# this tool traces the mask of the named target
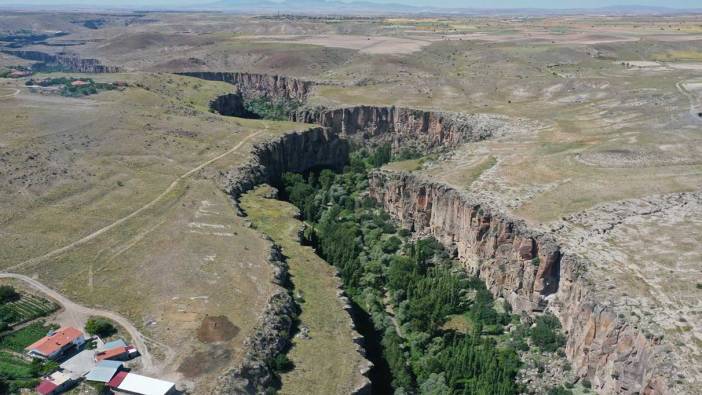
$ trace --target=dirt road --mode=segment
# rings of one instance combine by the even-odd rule
[[[685,85],[686,80],[676,82],[676,87],[678,91],[682,94],[689,100],[690,104],[690,109],[689,111],[692,118],[699,122],[702,122],[702,117],[699,116],[699,113],[702,112],[702,106],[700,106],[700,99],[694,94],[685,88],[684,83]]]
[[[201,164],[185,173],[172,182],[164,191],[151,201],[126,216],[121,218],[110,224],[84,237],[65,246],[49,252],[45,254],[22,262],[6,269],[7,272],[15,271],[26,265],[31,265],[44,262],[50,259],[89,241],[111,230],[132,218],[137,216],[155,205],[172,191],[182,181],[214,162],[234,152],[243,146],[249,140],[261,133],[261,130],[247,136],[231,149]]]
[[[98,316],[110,319],[122,327],[130,336],[134,345],[139,351],[141,355],[140,359],[143,367],[147,371],[153,369],[154,366],[152,357],[147,346],[146,342],[151,340],[142,335],[132,324],[128,319],[114,312],[86,307],[73,302],[59,293],[36,280],[23,275],[10,273],[0,273],[0,278],[10,278],[19,280],[23,282],[54,300],[63,307],[63,311],[59,315],[58,320],[64,325],[68,325],[83,329],[88,318],[92,316]]]
[[[12,97],[16,96],[20,93],[20,89],[15,89],[15,91],[13,93],[4,95],[0,95],[0,98],[8,97]]]

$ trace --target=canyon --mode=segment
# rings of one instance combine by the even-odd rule
[[[436,238],[442,261],[477,285],[500,321],[477,321],[470,289],[461,289],[462,302],[431,326],[432,338],[466,335],[480,323],[494,326],[480,333],[500,351],[505,343],[510,353],[509,393],[698,394],[702,389],[702,284],[699,277],[702,254],[702,144],[698,114],[702,96],[700,15],[544,15],[537,18],[463,15],[368,16],[242,15],[188,10],[183,12],[58,12],[0,11],[0,96],[5,110],[0,116],[0,263],[7,272],[30,277],[83,305],[124,315],[145,337],[154,368],[135,371],[174,382],[185,393],[389,393],[403,366],[411,366],[409,389],[442,384],[460,393],[464,375],[486,384],[501,381],[447,369],[458,356],[447,357],[441,370],[416,369],[429,346],[416,340],[398,287],[385,287],[395,270],[383,247],[401,239],[400,257],[417,239]],[[352,220],[339,216],[337,231],[360,226],[355,240],[349,231],[335,239],[359,248],[358,266],[329,254],[315,239],[317,220],[307,222],[310,207],[350,210],[350,200],[370,211]],[[31,87],[32,82],[58,77],[121,86],[117,89],[66,97]],[[224,317],[238,330],[232,339],[210,342],[196,336],[212,317]],[[288,171],[304,177],[296,186],[324,191],[297,208],[290,204]],[[562,330],[556,351],[533,339],[530,332],[544,321]],[[307,177],[324,169],[337,171],[334,188],[327,189]],[[348,267],[363,270],[362,280],[350,282]],[[324,292],[306,295],[295,286],[302,284],[309,290],[320,284]],[[319,269],[313,282],[300,269]],[[288,355],[298,369],[284,371]],[[382,221],[381,237],[369,232]]]
[[[568,252],[549,234],[531,229],[525,222],[502,212],[497,208],[444,184],[433,182],[411,174],[378,170],[369,179],[370,196],[381,204],[403,227],[416,233],[435,237],[461,261],[469,272],[480,276],[494,296],[506,299],[515,311],[531,315],[547,311],[557,315],[567,337],[566,354],[578,377],[590,380],[595,390],[605,393],[669,394],[668,379],[660,365],[660,355],[666,350],[658,338],[648,336],[618,317],[616,313],[593,297],[591,290],[596,284],[589,283],[584,275],[588,269],[588,262]],[[320,167],[341,168],[348,155],[348,142],[378,145],[390,141],[395,152],[407,146],[421,149],[424,153],[448,151],[464,142],[482,140],[508,132],[507,118],[484,115],[467,115],[388,107],[361,106],[333,109],[307,109],[290,115],[291,120],[324,126],[285,136],[254,148],[255,162],[231,173],[221,174],[219,183],[234,199],[260,183],[277,184],[283,171],[301,172]],[[272,84],[278,88],[271,94],[289,96],[299,94],[299,83]],[[239,80],[252,81],[258,95],[267,85],[259,82],[279,80],[239,76]],[[226,98],[214,100],[221,104]]]

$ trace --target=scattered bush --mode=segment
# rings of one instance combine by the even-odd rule
[[[11,286],[4,285],[0,287],[0,304],[4,304],[10,302],[16,301],[20,299],[20,294]]]
[[[278,353],[272,360],[270,364],[272,369],[273,370],[278,373],[283,373],[291,371],[295,366],[293,362],[288,358],[286,354],[282,353]]]
[[[554,352],[565,345],[565,337],[559,333],[561,327],[557,317],[550,314],[544,314],[536,319],[536,323],[534,327],[530,329],[529,334],[533,344],[548,352]]]
[[[118,332],[116,328],[108,319],[92,317],[86,322],[85,329],[88,334],[92,335],[96,335],[102,338],[110,337]]]

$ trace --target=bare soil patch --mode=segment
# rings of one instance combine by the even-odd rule
[[[230,359],[231,353],[228,349],[217,348],[213,348],[207,351],[199,351],[192,354],[185,358],[178,368],[178,372],[182,374],[186,378],[194,378],[213,371],[223,366],[227,366],[227,363]]]
[[[204,343],[210,343],[227,341],[232,339],[239,333],[240,329],[230,321],[227,317],[222,315],[213,317],[209,316],[204,318],[200,326],[197,331],[197,338]]]

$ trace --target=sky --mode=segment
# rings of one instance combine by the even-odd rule
[[[676,8],[702,8],[702,1],[698,0],[362,0],[368,2],[404,4],[416,6],[448,7],[465,8],[587,8],[604,7],[618,5],[637,5]],[[129,7],[161,7],[204,4],[216,2],[216,0],[78,0],[0,0],[0,6],[4,4],[16,4],[33,5],[46,4],[55,5],[68,4],[73,5],[110,7],[114,6]],[[286,0],[293,4],[296,0]],[[350,3],[353,0],[341,0]]]

